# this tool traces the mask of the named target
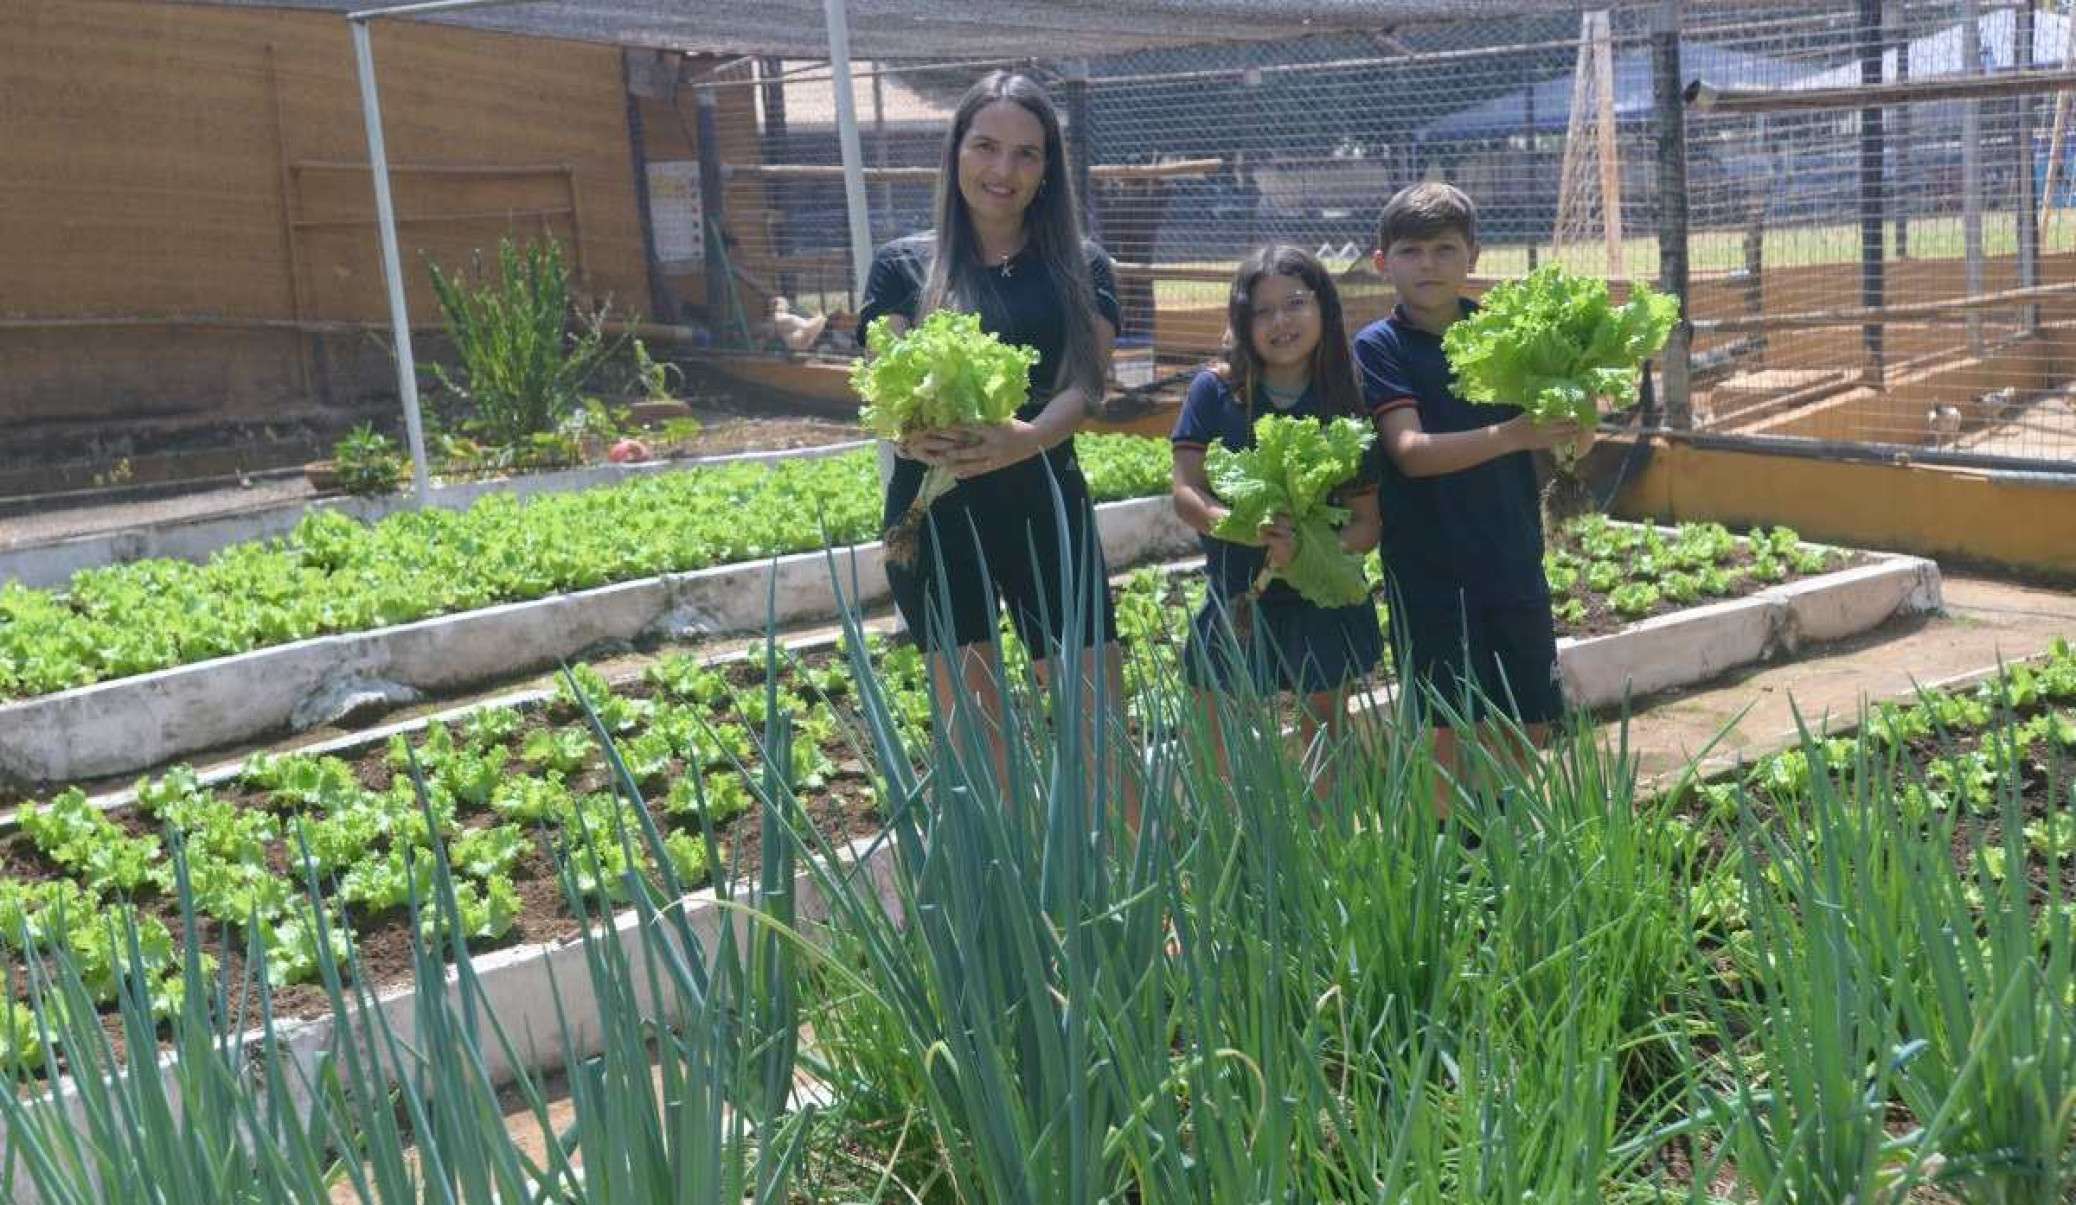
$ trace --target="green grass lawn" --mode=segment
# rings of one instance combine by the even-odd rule
[[[1859,256],[1860,230],[1855,223],[1768,229],[1764,237],[1763,256],[1766,266],[1777,268],[1856,262]],[[1962,219],[1952,216],[1908,221],[1908,255],[1913,260],[1960,259],[1966,249]],[[1713,229],[1693,233],[1689,239],[1690,269],[1698,274],[1742,269],[1745,259],[1743,230]],[[1481,275],[1506,277],[1524,274],[1530,269],[1530,247],[1524,244],[1497,244],[1484,247],[1478,267]],[[2017,254],[2017,225],[2015,213],[1985,213],[1982,238],[1986,257],[2008,257]],[[1162,304],[1189,305],[1216,304],[1225,286],[1209,282],[1161,280],[1155,289]],[[1624,239],[1622,276],[1655,278],[1659,270],[1658,239],[1653,235]],[[1604,242],[1597,240],[1568,243],[1556,256],[1573,271],[1612,276]],[[2046,254],[2076,250],[2076,222],[2050,221],[2043,224],[2041,250]],[[1885,251],[1891,263],[1899,260],[1897,231],[1904,223],[1890,221],[1885,228]],[[1205,260],[1163,266],[1233,269],[1237,260]],[[1551,258],[1550,247],[1536,248],[1536,263]],[[1328,261],[1337,270],[1346,270],[1354,260]]]

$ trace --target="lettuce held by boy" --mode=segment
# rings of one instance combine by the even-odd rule
[[[1350,517],[1348,509],[1331,504],[1332,492],[1358,477],[1374,435],[1367,424],[1345,416],[1326,424],[1310,418],[1269,415],[1254,424],[1255,447],[1236,452],[1221,445],[1209,449],[1205,468],[1214,493],[1230,511],[1209,533],[1220,539],[1257,546],[1263,542],[1259,531],[1280,514],[1289,517],[1294,533],[1293,560],[1279,571],[1266,566],[1252,589],[1256,596],[1275,576],[1285,579],[1305,600],[1324,607],[1350,606],[1365,601],[1370,594],[1360,558],[1342,549],[1338,528]]]
[[[860,414],[862,426],[883,439],[900,440],[959,426],[1000,424],[1011,420],[1027,398],[1029,372],[1039,358],[1034,349],[1006,344],[981,328],[979,315],[939,309],[908,332],[896,336],[881,318],[870,325],[866,340],[869,356],[852,365],[851,385],[865,403]],[[950,471],[934,466],[928,469],[917,496],[884,535],[888,559],[901,567],[914,564],[921,526],[930,506],[958,483]]]
[[[1518,406],[1536,423],[1571,420],[1589,427],[1597,422],[1596,398],[1608,398],[1620,409],[1636,402],[1640,366],[1663,347],[1680,316],[1677,299],[1634,284],[1627,304],[1613,305],[1606,280],[1575,275],[1553,262],[1520,279],[1497,284],[1483,296],[1479,310],[1449,327],[1443,341],[1460,396],[1473,402]],[[1545,528],[1554,535],[1564,521],[1592,508],[1568,448],[1556,452],[1557,474],[1545,496]]]

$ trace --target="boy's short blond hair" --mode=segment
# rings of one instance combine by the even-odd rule
[[[1395,242],[1407,239],[1427,239],[1452,231],[1461,235],[1467,243],[1476,243],[1476,206],[1463,191],[1447,183],[1429,181],[1403,188],[1387,202],[1380,217],[1376,245],[1378,250],[1387,252]]]

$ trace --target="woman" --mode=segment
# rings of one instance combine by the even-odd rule
[[[984,328],[1006,341],[1038,350],[1027,402],[1010,424],[952,429],[901,444],[885,500],[883,527],[905,513],[931,464],[950,469],[960,484],[931,507],[912,566],[888,568],[894,600],[909,630],[929,654],[940,714],[949,715],[962,690],[991,720],[999,716],[998,667],[991,651],[1000,600],[1044,681],[1054,656],[1070,645],[1083,656],[1084,682],[1104,673],[1116,708],[1123,688],[1115,619],[1088,489],[1074,455],[1073,435],[1100,402],[1119,314],[1111,265],[1101,249],[1083,240],[1057,112],[1043,88],[1026,74],[998,71],[981,78],[960,102],[945,144],[934,231],[897,240],[878,250],[858,317],[860,332],[881,317],[902,331],[941,307],[978,312]]]

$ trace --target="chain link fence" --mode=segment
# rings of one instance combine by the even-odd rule
[[[1229,274],[1246,249],[1271,239],[1299,243],[1335,267],[1356,323],[1384,314],[1393,297],[1368,264],[1378,210],[1395,189],[1426,177],[1456,181],[1480,203],[1483,283],[1553,260],[1622,281],[1685,275],[1695,339],[1657,393],[1699,439],[2066,472],[2076,460],[2076,252],[2073,0],[2042,7],[1995,0],[1687,0],[1676,36],[1680,70],[1661,75],[1663,3],[1630,0],[1467,19],[1410,21],[1271,43],[1183,46],[1080,59],[1023,60],[1059,98],[1091,230],[1118,259],[1126,320],[1115,374],[1122,388],[1173,382],[1219,351]],[[108,20],[96,8],[43,0],[13,60],[27,97],[61,97],[92,61],[155,54],[183,71],[95,75],[103,87],[63,117],[24,126],[9,209],[17,247],[0,338],[11,371],[0,385],[0,514],[59,490],[90,496],[194,476],[297,472],[361,420],[396,426],[390,324],[358,82],[333,16],[253,5],[155,27]],[[428,364],[447,352],[428,267],[462,268],[503,237],[560,241],[586,306],[611,303],[616,330],[712,362],[715,399],[784,391],[846,414],[857,282],[839,135],[838,94],[855,101],[872,241],[929,228],[944,135],[960,93],[993,62],[963,58],[965,43],[916,41],[913,59],[862,62],[840,87],[826,62],[504,37],[397,20],[378,32],[405,305]]]
[[[1978,2],[1892,0],[1834,7],[1792,18],[1684,31],[1791,68],[1787,82],[1696,71],[1704,86],[1690,124],[1690,161],[1717,160],[1725,187],[1692,190],[1693,313],[1698,321],[1696,419],[1705,430],[1924,451],[1983,462],[2066,463],[2076,458],[2071,332],[2076,296],[2056,285],[2076,278],[2076,226],[2061,216],[2069,199],[2068,94],[2050,82],[2070,66],[2070,18],[2063,12]],[[2001,79],[2002,91],[1966,91]]]
[[[2068,81],[2072,19],[2062,12],[1970,0],[1854,0],[1820,5],[1690,5],[1679,33],[1680,83],[1698,85],[1684,114],[1692,426],[1715,441],[1794,440],[1816,449],[2055,468],[2076,459],[2076,221],[2064,219],[2072,185]],[[1480,283],[1519,275],[1550,259],[1619,281],[1660,279],[1662,98],[1650,34],[1657,5],[1627,5],[1477,22],[1441,22],[1259,45],[1165,49],[1099,59],[1021,64],[1048,78],[1067,116],[1091,231],[1118,260],[1125,315],[1117,380],[1131,386],[1176,376],[1218,353],[1229,274],[1250,246],[1281,240],[1313,249],[1339,273],[1352,323],[1381,317],[1393,299],[1369,263],[1378,211],[1393,190],[1423,178],[1454,181],[1480,204]],[[855,302],[833,84],[826,63],[744,59],[694,83],[694,120],[713,123],[706,194],[721,203],[694,250],[709,262],[679,298],[705,317],[720,344],[801,353],[802,316],[828,315],[817,349],[848,353]],[[942,140],[959,92],[989,63],[863,64],[854,81],[873,241],[928,228]],[[1921,90],[2002,76],[2007,91],[1976,97]],[[796,317],[772,317],[775,297]]]
[[[1651,79],[1639,22],[1603,12],[1528,16],[1502,25],[1460,22],[1214,53],[1154,52],[1090,64],[1091,143],[1098,159],[1125,165],[1200,160],[1204,170],[1174,179],[1093,181],[1092,224],[1120,263],[1127,290],[1127,338],[1147,341],[1162,362],[1211,356],[1222,338],[1224,297],[1234,262],[1252,245],[1281,240],[1313,250],[1340,274],[1351,323],[1367,322],[1386,313],[1393,299],[1369,263],[1380,207],[1396,189],[1424,178],[1448,179],[1465,189],[1480,206],[1481,281],[1520,274],[1553,257],[1596,274],[1654,274]]]

